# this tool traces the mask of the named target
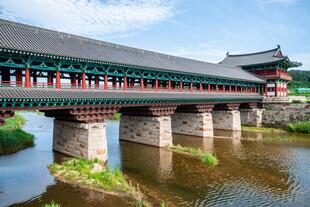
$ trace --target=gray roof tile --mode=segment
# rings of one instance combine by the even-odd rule
[[[92,60],[104,61],[130,65],[164,70],[184,72],[225,78],[259,82],[263,82],[265,81],[245,71],[238,67],[234,67],[200,61],[162,54],[134,48],[96,40],[59,32],[26,25],[0,19],[0,47],[5,48],[62,56]]]
[[[230,66],[241,66],[256,65],[270,63],[279,61],[287,59],[287,57],[283,56],[280,47],[278,46],[277,48],[265,51],[254,53],[245,54],[233,55],[227,53],[227,55],[224,60],[220,62],[220,64]]]

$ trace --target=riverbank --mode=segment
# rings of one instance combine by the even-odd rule
[[[34,136],[22,130],[21,127],[25,124],[26,120],[25,119],[22,115],[18,114],[17,114],[12,118],[6,119],[4,125],[0,127],[0,155],[7,154],[15,153],[16,152],[26,148],[31,147],[34,145]]]
[[[53,164],[49,166],[49,170],[56,179],[62,182],[76,185],[83,188],[88,188],[95,191],[100,192],[107,194],[115,195],[127,198],[132,206],[147,207],[151,206],[145,199],[141,191],[126,179],[126,178],[119,168],[112,169],[105,167],[97,160],[76,159],[70,159],[60,164]]]
[[[305,121],[301,122],[296,122],[287,124],[287,127],[278,128],[268,127],[256,127],[246,126],[242,126],[242,130],[247,131],[255,132],[272,133],[290,132],[294,132],[301,133],[310,134],[310,121]]]

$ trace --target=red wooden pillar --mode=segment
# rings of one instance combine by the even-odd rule
[[[95,75],[95,87],[98,88],[99,88],[99,76],[97,75]]]
[[[216,84],[216,91],[218,94],[218,84]]]
[[[243,85],[242,87],[241,85],[241,93],[243,93],[244,89]]]
[[[140,80],[140,91],[144,91],[144,79],[142,77]]]
[[[233,86],[229,85],[229,90],[230,94],[232,91],[232,87]]]
[[[158,79],[156,79],[155,82],[155,91],[158,91],[159,88],[158,83]]]
[[[104,76],[104,90],[108,90],[108,76],[106,73]]]
[[[193,92],[193,84],[194,83],[190,82],[190,92]]]
[[[202,92],[203,91],[203,87],[201,81],[199,87],[200,92]]]
[[[183,90],[183,84],[181,80],[180,82],[180,86],[179,84],[180,90],[181,93]]]
[[[252,85],[250,88],[250,93],[254,92],[252,90]]]
[[[48,78],[47,76],[48,82],[48,86],[52,86],[53,84],[53,72],[49,71],[48,74]]]
[[[235,85],[235,92],[238,92],[238,87],[239,86]]]
[[[267,83],[266,83],[264,89],[264,93],[266,97],[268,94],[267,87]]]
[[[56,87],[58,90],[61,86],[60,85],[60,71],[58,70],[56,70]]]
[[[30,81],[30,70],[31,69],[27,68],[25,70],[25,87],[28,88],[31,86]]]
[[[20,69],[16,69],[16,85],[22,85],[22,70]]]
[[[127,85],[128,87],[127,82],[127,76],[124,76],[124,82],[123,80],[124,87],[123,85],[124,90],[127,90]]]
[[[171,89],[171,80],[168,80],[168,90],[170,93]]]
[[[208,89],[207,89],[209,93],[211,90],[211,86],[212,85],[208,84]]]
[[[84,71],[82,74],[82,89],[86,89],[86,75]]]
[[[116,82],[116,77],[113,77],[113,88],[115,89],[117,87]]]
[[[227,91],[226,90],[225,85],[223,85],[223,92]]]
[[[275,95],[277,98],[278,94],[278,85],[276,81],[275,83]]]

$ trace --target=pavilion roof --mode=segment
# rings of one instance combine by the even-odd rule
[[[242,67],[246,66],[263,65],[267,65],[273,63],[281,62],[284,61],[288,63],[288,67],[296,67],[301,65],[301,63],[290,61],[288,57],[283,55],[283,54],[279,45],[276,48],[269,50],[253,53],[232,55],[228,53],[227,54],[224,60],[220,62],[220,64],[230,66],[237,66]]]
[[[249,73],[238,67],[234,67],[221,64],[217,64],[200,61],[184,58],[158,53],[140,49],[125,46],[97,40],[74,35],[36,27],[0,19],[0,48],[13,49],[22,51],[38,53],[66,57],[77,58],[85,60],[101,61],[106,62],[122,64],[130,66],[141,67],[167,71],[188,73],[229,79],[233,79],[257,82],[263,82],[265,81]]]

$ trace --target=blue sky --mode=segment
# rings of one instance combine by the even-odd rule
[[[284,52],[290,59],[304,63],[299,69],[310,70],[310,1],[306,0],[164,0],[52,0],[0,0],[0,18],[6,19],[94,38],[149,50],[212,62],[220,62],[225,56],[228,50],[231,54],[261,51],[274,48],[279,44]]]

